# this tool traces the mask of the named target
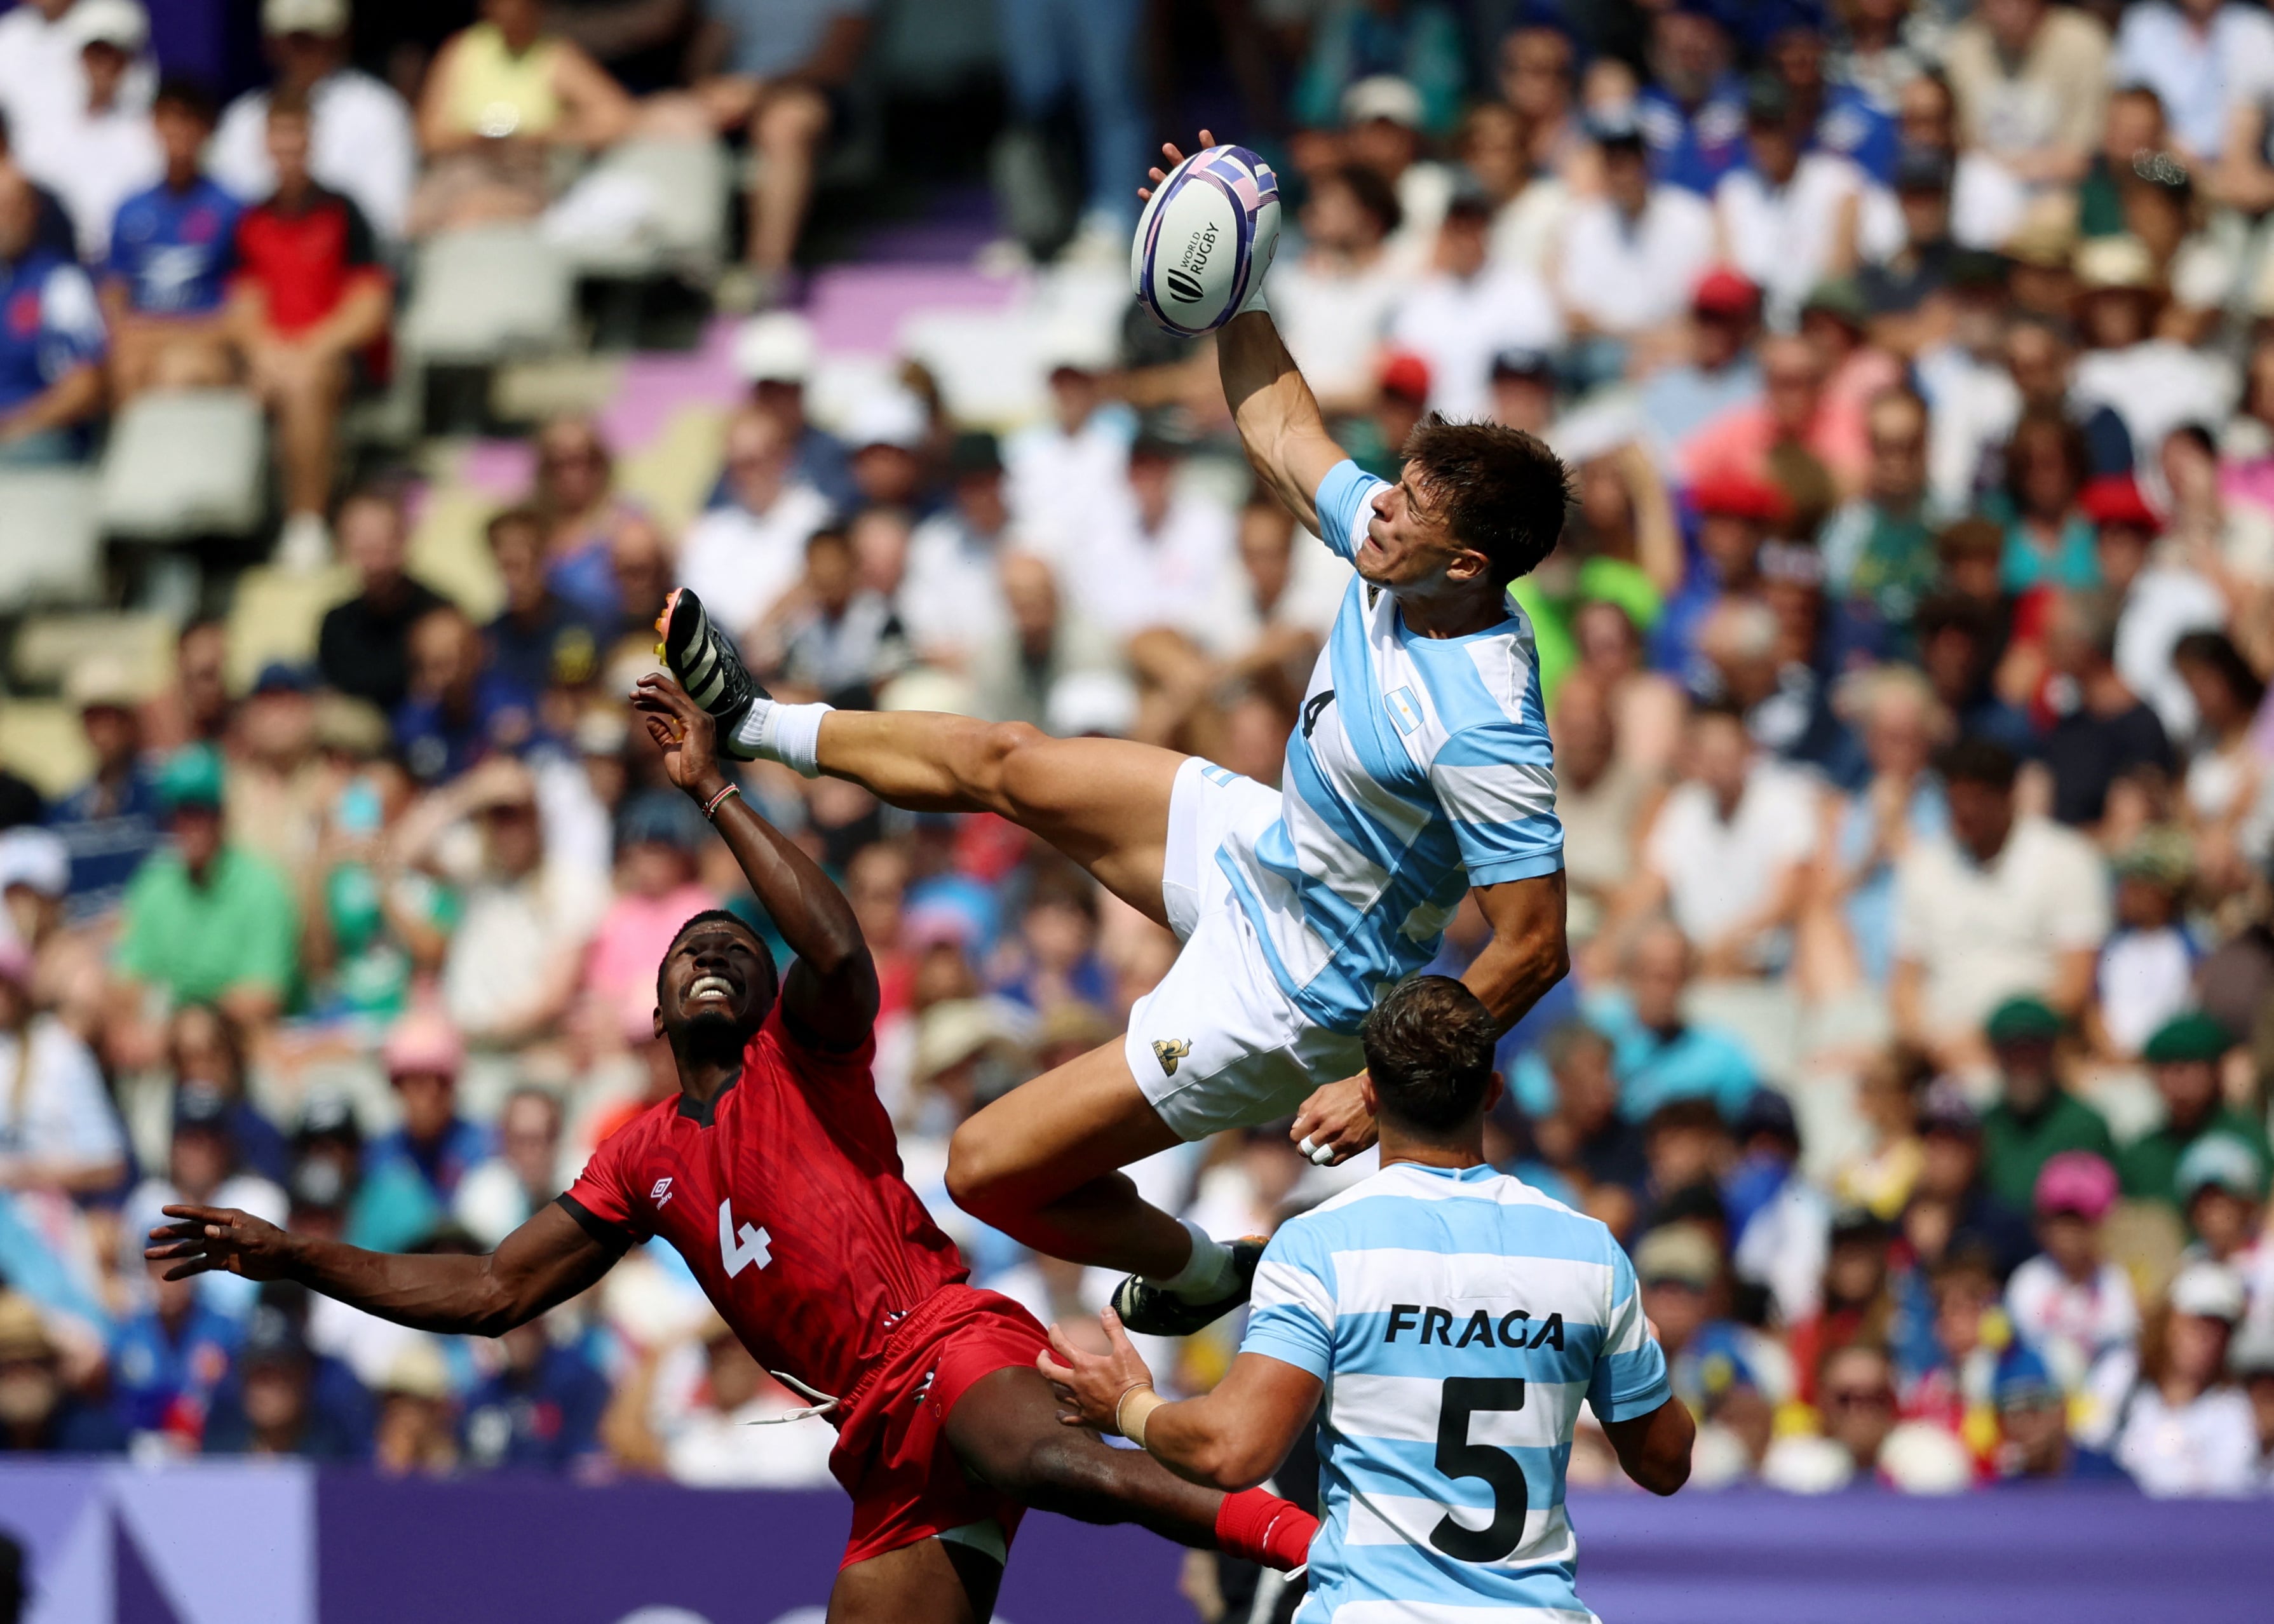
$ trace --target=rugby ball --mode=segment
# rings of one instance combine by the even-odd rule
[[[1163,328],[1184,336],[1198,335],[1218,327],[1237,313],[1269,269],[1277,241],[1282,208],[1275,174],[1256,153],[1237,146],[1216,146],[1187,157],[1156,187],[1141,218],[1132,249],[1131,272],[1134,294],[1147,313]]]

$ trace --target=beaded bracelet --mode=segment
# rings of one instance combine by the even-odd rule
[[[739,797],[742,793],[737,786],[730,782],[727,784],[704,804],[703,812],[706,819],[715,823],[716,813],[729,798]]]

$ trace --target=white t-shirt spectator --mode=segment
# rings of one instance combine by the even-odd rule
[[[71,127],[84,116],[87,95],[79,44],[65,16],[51,23],[34,4],[14,4],[0,18],[0,109],[8,120],[11,142],[20,162],[30,150],[67,141]],[[120,90],[120,104],[128,109],[147,110],[152,101],[157,75],[147,57],[129,68]]]
[[[124,1158],[127,1146],[94,1055],[76,1034],[53,1016],[35,1016],[24,1034],[0,1034],[0,1161],[90,1164]]]
[[[2154,931],[2117,930],[2103,949],[2097,966],[2096,981],[2102,1021],[2111,1039],[2123,1053],[2136,1055],[2157,1029],[2193,1005],[2196,957],[2182,930],[2171,928]]]
[[[1550,350],[1561,345],[1563,322],[1543,282],[1529,268],[1512,265],[1487,267],[1465,281],[1441,272],[1424,277],[1404,297],[1392,316],[1389,335],[1393,347],[1419,355],[1429,365],[1431,408],[1457,419],[1479,419],[1490,414],[1490,369],[1495,354],[1509,348]]]
[[[1701,782],[1685,782],[1671,791],[1644,842],[1643,861],[1668,887],[1669,910],[1675,922],[1693,943],[1711,943],[1761,906],[1793,866],[1806,860],[1814,846],[1818,814],[1816,788],[1806,774],[1764,757],[1755,762],[1731,818],[1722,821],[1711,792]]]
[[[1054,421],[1033,425],[1011,435],[1002,445],[1006,473],[1005,498],[1013,529],[1033,552],[1056,563],[1087,542],[1102,513],[1126,491],[1128,455],[1134,423],[1125,413],[1096,411],[1071,434]]]
[[[764,513],[755,513],[737,504],[714,508],[701,515],[687,530],[679,554],[679,583],[698,593],[712,618],[739,637],[749,630],[804,574],[804,544],[830,520],[829,499],[809,485],[795,484],[785,486]]]
[[[1811,292],[1832,274],[1839,222],[1852,205],[1855,214],[1856,250],[1861,262],[1881,262],[1901,249],[1906,238],[1901,212],[1890,192],[1874,184],[1851,160],[1817,151],[1802,156],[1788,181],[1780,188],[1750,167],[1726,174],[1715,190],[1713,206],[1724,241],[1736,267],[1764,289],[1770,307],[1787,318],[1796,313]]]
[[[1354,272],[1322,267],[1309,256],[1277,262],[1268,282],[1269,304],[1291,355],[1322,400],[1346,401],[1370,396],[1389,316],[1412,283],[1386,253],[1371,267]]]
[[[1932,1030],[1950,1032],[1976,1027],[2000,1001],[2021,993],[2041,993],[2052,984],[2061,952],[2096,950],[2109,932],[2107,887],[2098,855],[2085,838],[2039,816],[2018,816],[2001,851],[1987,864],[1977,864],[1946,837],[1914,846],[1897,863],[1894,936],[1897,957],[1923,966],[1924,1015]]]
[[[2180,639],[2190,632],[2222,628],[2229,611],[2225,597],[2210,580],[2182,566],[2158,563],[2143,569],[2127,591],[2118,621],[2114,653],[2115,666],[2133,692],[2154,709],[2170,737],[2181,740],[2193,735],[2198,718],[2191,693],[2171,662],[2171,654]]]
[[[2131,433],[2136,460],[2143,466],[2152,466],[2163,440],[2172,430],[2189,422],[2222,422],[2231,411],[2239,395],[2239,378],[2226,361],[2172,340],[2154,339],[2120,349],[2088,350],[2078,357],[2072,397],[2077,402],[2107,406],[2121,418]]]
[[[830,1482],[828,1458],[838,1435],[825,1417],[783,1418],[810,1403],[769,1380],[760,1393],[732,1411],[721,1411],[711,1395],[705,1350],[698,1342],[681,1342],[661,1355],[649,1416],[652,1429],[665,1447],[667,1473],[676,1482],[695,1486],[789,1489],[817,1487]]]
[[[2029,201],[2028,190],[2010,170],[1992,158],[1977,152],[1962,152],[1957,157],[1951,188],[1951,234],[1954,241],[1966,248],[1991,251],[2001,249],[2020,227]]]
[[[2230,4],[2220,6],[2202,32],[2180,7],[2165,0],[2149,0],[2126,9],[2117,34],[2113,79],[2118,85],[2142,85],[2157,93],[2172,137],[2199,159],[2218,157],[2230,117],[2238,101],[2274,86],[2274,20],[2256,6]]]
[[[1061,583],[1073,586],[1078,608],[1088,619],[1117,637],[1127,637],[1154,627],[1189,628],[1205,613],[1211,592],[1224,570],[1234,563],[1235,517],[1220,501],[1188,489],[1174,494],[1156,531],[1145,532],[1133,502],[1123,502],[1113,521],[1101,526],[1083,556],[1081,568],[1061,572]]]
[[[1008,613],[1000,583],[1000,560],[1008,538],[993,542],[978,535],[952,509],[927,519],[915,528],[909,540],[905,574],[897,598],[900,616],[915,647],[922,653],[941,653],[967,662],[982,645],[1008,630]]]
[[[2072,1431],[2083,1443],[2103,1447],[2115,1426],[2122,1402],[2136,1375],[2136,1349],[2142,1321],[2127,1273],[2115,1263],[2103,1263],[2090,1282],[2080,1284],[2069,1279],[2049,1257],[2040,1254],[2018,1267],[2007,1284],[2007,1308],[2018,1339],[2039,1350],[2073,1401]]]
[[[529,1011],[565,956],[577,954],[591,936],[610,901],[606,879],[565,863],[550,861],[518,881],[479,880],[466,889],[460,925],[450,941],[441,971],[441,987],[447,1014],[468,1038],[478,1041]]]
[[[1237,556],[1219,573],[1206,608],[1190,628],[1198,643],[1219,658],[1231,659],[1248,650],[1269,630],[1290,625],[1325,640],[1353,573],[1352,567],[1300,529],[1294,534],[1290,580],[1268,611],[1259,602],[1255,583]]]
[[[2142,1492],[2160,1498],[2252,1493],[2258,1468],[2257,1435],[2252,1402],[2241,1390],[2230,1385],[2213,1388],[2185,1406],[2172,1407],[2152,1384],[2143,1384],[2132,1398],[2116,1447],[2116,1458]]]
[[[1573,207],[1565,232],[1556,283],[1566,309],[1604,331],[1623,336],[1651,329],[1671,320],[1686,308],[1698,280],[1713,263],[1716,252],[1713,208],[1702,199],[1683,188],[1661,185],[1652,187],[1640,216],[1630,222],[1606,199],[1590,199]]]
[[[418,161],[410,110],[396,91],[372,76],[350,67],[326,76],[311,90],[312,171],[317,181],[354,200],[376,231],[391,241],[402,238]],[[275,177],[265,145],[270,93],[257,89],[240,95],[226,109],[207,154],[213,178],[246,202],[264,200],[275,192]]]

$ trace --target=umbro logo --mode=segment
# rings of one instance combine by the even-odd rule
[[[671,1177],[664,1177],[657,1181],[651,1192],[651,1199],[659,1209],[667,1202],[670,1197],[673,1180]]]
[[[1160,1040],[1152,1042],[1153,1050],[1166,1076],[1173,1077],[1176,1073],[1180,1061],[1190,1055],[1193,1047],[1190,1040]]]

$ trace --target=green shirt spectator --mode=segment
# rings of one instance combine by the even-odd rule
[[[2053,1068],[2054,1046],[2063,1028],[2059,1017],[2039,999],[2024,996],[2006,1000],[1992,1012],[1984,1030],[2000,1067],[2000,1098],[1982,1116],[1983,1177],[1994,1193],[2020,1211],[2031,1211],[2038,1174],[2047,1160],[2064,1151],[2084,1150],[2112,1162],[2117,1157],[2111,1132],[2100,1112],[2063,1090]]]
[[[166,988],[176,1002],[217,1003],[241,1020],[260,1021],[281,1013],[295,986],[299,930],[297,909],[284,877],[264,859],[224,842],[222,836],[223,768],[212,747],[196,744],[177,754],[162,771],[157,789],[174,846],[147,861],[128,885],[118,961],[126,975]]]
[[[2218,1065],[2233,1041],[2225,1028],[2208,1014],[2192,1011],[2172,1018],[2150,1036],[2142,1052],[2165,1112],[2164,1124],[2128,1144],[2117,1162],[2123,1193],[2130,1198],[2180,1206],[2176,1174],[2181,1159],[2197,1141],[2210,1134],[2225,1134],[2251,1147],[2263,1166],[2273,1158],[2264,1126],[2225,1102],[2220,1093]]]

